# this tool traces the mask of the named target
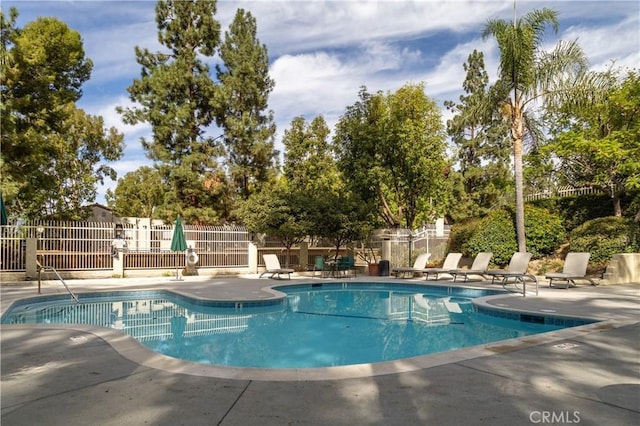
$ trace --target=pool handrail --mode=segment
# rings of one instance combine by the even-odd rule
[[[38,271],[38,293],[41,294],[41,270],[48,270],[53,271],[57,278],[63,285],[72,298],[76,303],[80,303],[77,297],[73,292],[68,286],[64,280],[53,266],[46,266],[42,265],[40,261],[36,259],[36,263]]]

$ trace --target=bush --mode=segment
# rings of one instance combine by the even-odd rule
[[[533,258],[537,259],[553,253],[562,243],[565,239],[566,235],[566,231],[559,216],[550,212],[546,209],[530,206],[525,206],[525,228],[527,247],[527,251],[532,253]]]
[[[504,266],[508,264],[514,252],[518,250],[515,226],[515,214],[506,210],[495,210],[477,223],[473,233],[466,243],[462,243],[463,253],[470,256],[483,251],[491,251],[494,255],[492,261],[499,266]],[[532,253],[533,258],[540,258],[555,251],[565,239],[566,231],[563,226],[560,217],[551,213],[545,209],[529,206],[525,207],[525,231],[527,242],[527,250]]]
[[[595,263],[604,263],[609,261],[614,254],[619,253],[634,252],[640,249],[640,226],[632,220],[626,218],[616,217],[604,217],[585,222],[584,224],[574,229],[570,234],[570,241],[569,250],[577,252],[591,252],[590,262]]]
[[[613,210],[613,205],[610,197],[605,194],[588,194],[570,197],[563,197],[537,200],[530,203],[534,206],[544,208],[550,211],[556,212],[564,222],[566,229],[570,230],[584,223],[589,220],[610,215]]]
[[[609,217],[613,212],[613,203],[611,197],[606,194],[587,194],[570,197],[562,197],[536,200],[528,202],[529,205],[544,208],[558,214],[564,222],[566,230],[570,230],[575,228],[590,220],[605,217]],[[634,218],[637,213],[640,209],[640,190],[622,195],[620,202],[624,217]]]
[[[497,265],[503,266],[508,264],[514,252],[517,251],[517,246],[515,228],[511,213],[505,210],[495,210],[477,223],[477,226],[473,234],[463,246],[463,253],[471,253],[475,254],[488,251],[493,252],[492,262]]]
[[[471,219],[466,219],[460,222],[456,222],[452,227],[450,232],[448,252],[461,252],[466,257],[471,257],[475,256],[475,253],[469,252],[467,250],[466,244],[470,239],[478,227],[480,219],[476,218],[469,218]]]

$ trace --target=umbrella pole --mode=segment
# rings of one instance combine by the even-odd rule
[[[184,279],[180,277],[179,272],[179,266],[176,266],[176,276],[175,280],[177,281],[181,281]],[[185,267],[186,269],[186,266]]]

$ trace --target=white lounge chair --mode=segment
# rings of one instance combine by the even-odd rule
[[[549,280],[549,287],[554,287],[559,285],[559,283],[564,283],[564,288],[575,287],[575,280],[588,280],[593,286],[598,285],[590,278],[586,277],[586,273],[590,256],[590,252],[569,252],[566,257],[562,272],[548,273],[544,277]]]
[[[446,271],[454,277],[454,283],[457,279],[457,276],[464,276],[464,282],[467,282],[469,276],[483,276],[483,279],[487,271],[490,262],[493,255],[493,253],[489,252],[481,252],[476,255],[470,269],[454,269]]]
[[[501,283],[505,289],[510,279],[513,279],[516,288],[519,282],[523,285],[522,293],[526,297],[526,280],[529,279],[535,282],[536,286],[535,294],[538,295],[538,281],[535,275],[526,273],[532,254],[527,252],[515,252],[513,255],[507,268],[499,270],[487,270],[486,275],[492,276],[492,282],[493,284],[496,278],[501,278]]]
[[[409,277],[413,277],[413,274],[417,272],[422,272],[425,268],[428,260],[430,256],[430,253],[422,253],[415,259],[413,267],[399,267],[393,268],[392,272],[396,274],[396,278],[400,278],[401,273],[403,278],[409,273]]]
[[[457,268],[461,258],[462,258],[462,253],[448,253],[445,259],[441,268],[426,268],[421,271],[425,274],[425,279],[428,280],[430,274],[434,274],[437,281],[438,275],[442,273],[449,273],[449,269],[450,270]]]
[[[277,275],[278,279],[281,279],[281,274],[287,274],[290,280],[290,275],[295,269],[281,268],[280,263],[278,257],[274,254],[264,254],[263,257],[265,264],[266,270],[261,274],[259,278],[260,278],[265,274],[272,274],[269,278],[273,278]]]

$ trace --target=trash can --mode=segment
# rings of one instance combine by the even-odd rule
[[[379,276],[389,276],[390,274],[390,261],[388,260],[380,260],[379,265]]]

